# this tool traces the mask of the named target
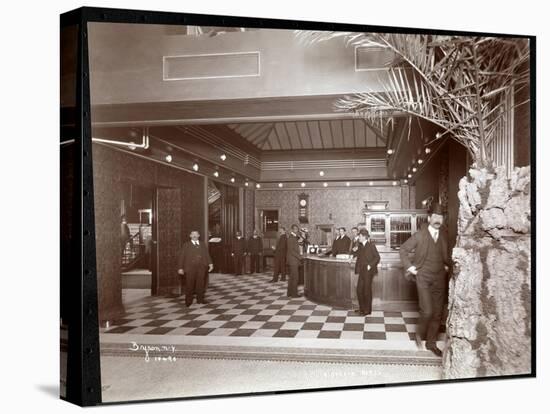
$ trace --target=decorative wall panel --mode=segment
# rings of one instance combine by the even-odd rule
[[[309,223],[299,226],[309,229],[311,243],[320,243],[321,232],[315,227],[319,224],[332,224],[336,227],[344,226],[349,231],[351,227],[364,223],[365,219],[361,212],[365,201],[389,201],[389,209],[401,209],[401,190],[399,186],[393,187],[378,187],[353,188],[298,190],[256,190],[256,209],[280,208],[279,224],[288,228],[294,223],[298,224],[298,195],[304,193],[309,195]]]

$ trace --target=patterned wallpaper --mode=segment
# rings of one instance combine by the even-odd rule
[[[182,239],[187,240],[187,236],[184,239],[181,231],[182,225],[182,214],[181,190],[178,188],[163,188],[158,190],[158,207],[157,211],[158,235],[158,260],[159,264],[158,287],[157,294],[168,294],[172,293],[172,289],[177,289],[179,282],[176,273],[179,250],[176,246],[182,246]]]
[[[309,229],[311,243],[320,243],[320,230],[316,229],[316,225],[320,224],[329,225],[333,224],[335,228],[343,226],[350,232],[350,228],[364,222],[364,217],[361,212],[365,201],[389,201],[389,209],[401,209],[401,191],[400,187],[371,187],[353,188],[294,190],[256,190],[256,209],[271,208],[280,208],[280,215],[279,220],[280,224],[288,228],[294,223]],[[298,221],[298,196],[301,192],[309,195],[309,223],[301,225]]]

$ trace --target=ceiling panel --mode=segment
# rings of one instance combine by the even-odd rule
[[[333,138],[332,140],[333,144],[333,148],[339,149],[344,148],[344,141],[342,129],[342,125],[341,120],[331,120],[330,122],[331,130]]]
[[[228,127],[240,135],[250,143],[263,150],[341,149],[386,147],[387,136],[391,131],[391,124],[385,124],[381,129],[376,125],[372,125],[362,119],[341,119],[337,120],[297,121],[227,124]]]
[[[359,119],[355,119],[354,121],[353,119],[354,126],[354,130],[356,138],[356,142],[359,147],[365,147],[367,146],[365,134],[365,129],[363,121]]]
[[[344,145],[348,148],[355,148],[356,146],[355,137],[353,129],[353,121],[351,120],[343,120],[341,121],[344,138]]]
[[[292,150],[293,149],[304,149],[304,146],[301,140],[295,125],[294,122],[285,122],[284,124],[286,132],[289,137],[290,142]]]
[[[269,123],[264,123],[266,124],[261,124],[261,126],[251,134],[249,136],[245,136],[245,138],[254,144],[261,148],[261,144],[265,139],[268,134],[273,127],[273,124]]]
[[[254,141],[254,143],[258,148],[263,149],[264,149],[265,144],[269,142],[270,136],[273,132],[274,126],[272,125],[268,125],[268,127],[264,129],[264,130],[261,136]]]
[[[313,147],[315,149],[322,149],[324,148],[318,122],[316,121],[307,121],[308,131],[311,138]]]
[[[281,149],[285,150],[289,150],[292,149],[289,138],[287,134],[286,129],[284,126],[284,123],[276,123],[275,126],[275,131],[278,138],[280,142]]]
[[[319,121],[319,129],[320,129],[323,146],[324,149],[334,149],[332,133],[331,131],[330,124],[328,121]]]
[[[312,140],[312,139],[309,132],[308,127],[306,122],[296,122],[295,124],[299,134],[302,145],[305,149],[313,149]]]
[[[268,140],[266,142],[267,146],[268,147],[263,149],[274,150],[278,150],[282,149],[280,143],[279,139],[276,134],[275,127],[273,127],[269,134]]]
[[[367,139],[367,146],[372,147],[376,147],[377,145],[377,141],[375,133],[367,126],[367,125],[363,120],[363,127],[364,127]]]

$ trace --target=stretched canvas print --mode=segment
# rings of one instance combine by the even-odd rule
[[[535,37],[513,34],[463,33],[431,30],[107,9],[83,8],[61,15],[61,395],[79,405],[179,398],[300,391],[456,380],[534,376],[534,216],[534,65]]]

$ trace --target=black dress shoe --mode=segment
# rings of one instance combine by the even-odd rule
[[[365,316],[366,314],[364,311],[360,310],[356,310],[354,311],[357,315],[358,314],[362,316]]]
[[[442,351],[435,345],[431,346],[425,348],[430,351],[436,355],[438,357],[442,357]]]

